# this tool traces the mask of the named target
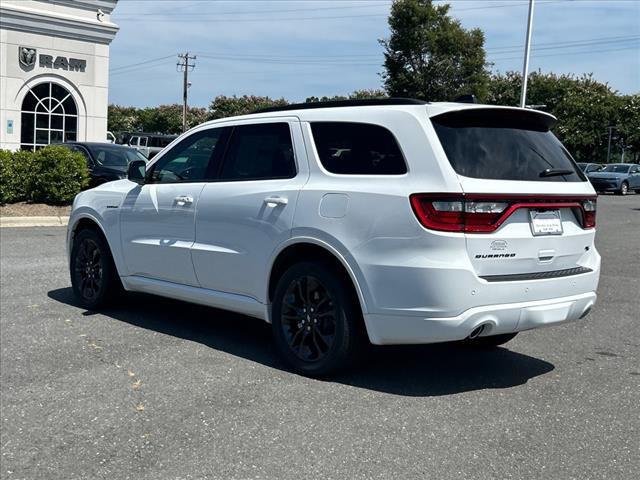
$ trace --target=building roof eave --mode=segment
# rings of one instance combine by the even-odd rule
[[[66,15],[54,15],[33,9],[13,6],[0,6],[0,15],[2,19],[1,28],[40,34],[54,37],[58,37],[104,44],[110,44],[119,29],[115,23],[94,21]]]
[[[47,3],[51,3],[71,7],[94,11],[101,9],[104,13],[109,14],[112,12],[116,5],[118,0],[37,0],[39,1],[43,1]]]

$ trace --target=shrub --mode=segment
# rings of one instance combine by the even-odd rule
[[[29,199],[29,193],[33,175],[33,162],[34,156],[33,152],[25,151],[12,152],[4,150],[0,152],[0,203],[12,203]]]
[[[12,189],[12,187],[9,182],[9,178],[13,177],[12,173],[12,155],[10,151],[4,150],[0,150],[0,205],[12,201],[14,195]]]
[[[85,159],[81,153],[71,151],[65,147],[59,146],[49,146],[36,151],[33,155],[33,165],[32,174],[26,176],[26,185],[28,192],[28,200],[35,202],[40,202],[56,204],[70,202],[89,182],[89,174]]]

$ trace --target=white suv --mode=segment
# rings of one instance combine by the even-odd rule
[[[426,343],[465,340],[471,344],[493,346],[505,343],[521,331],[584,318],[595,302],[601,258],[594,247],[596,192],[550,129],[556,119],[540,111],[470,104],[428,103],[403,98],[296,105],[206,123],[180,136],[148,164],[132,162],[127,179],[105,184],[76,196],[68,228],[71,279],[75,293],[86,308],[98,308],[123,290],[149,293],[240,312],[272,323],[275,342],[283,358],[297,371],[311,375],[325,374],[344,364],[357,352],[357,341],[367,338],[373,344]]]

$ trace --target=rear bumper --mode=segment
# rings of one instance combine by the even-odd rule
[[[468,337],[478,326],[485,325],[482,336],[510,333],[571,322],[585,317],[594,305],[597,297],[595,291],[578,295],[544,300],[474,307],[455,317],[433,318],[405,315],[391,316],[384,314],[366,314],[365,319],[371,342],[378,345],[393,344],[414,344],[433,343],[460,340]]]

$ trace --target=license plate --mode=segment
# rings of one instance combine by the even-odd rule
[[[562,235],[563,231],[560,213],[560,210],[546,210],[542,211],[538,210],[530,210],[531,225],[531,229],[534,236],[553,235]]]

